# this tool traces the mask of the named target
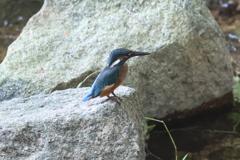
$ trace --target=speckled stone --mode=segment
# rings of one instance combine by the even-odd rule
[[[59,90],[76,87],[86,76],[106,65],[108,54],[114,49],[122,47],[139,51],[151,52],[150,56],[139,57],[129,60],[129,73],[124,84],[137,90],[140,103],[143,103],[144,115],[147,116],[160,118],[177,111],[195,108],[206,102],[220,97],[232,91],[232,67],[229,58],[229,52],[226,46],[224,36],[220,28],[205,5],[199,0],[184,1],[174,0],[157,0],[139,1],[117,0],[113,1],[107,0],[95,0],[91,1],[85,0],[45,0],[43,7],[37,14],[32,17],[17,40],[9,47],[7,56],[0,66],[0,100],[9,99],[15,97],[26,97],[42,93],[48,93],[53,90]],[[90,86],[97,75],[93,75],[83,86]],[[18,88],[15,94],[8,90],[12,85]]]
[[[123,100],[120,105],[113,101],[103,101],[107,98],[98,98],[85,103],[80,101],[87,93],[89,88],[71,89],[60,91],[56,91],[51,94],[42,94],[26,98],[16,98],[9,101],[4,101],[0,102],[0,159],[9,160],[7,159],[30,160],[44,160],[49,159],[53,160],[66,159],[75,159],[82,160],[86,159],[123,160],[145,160],[144,137],[144,121],[141,109],[141,105],[139,104],[136,92],[132,89],[127,87],[121,87],[116,90],[116,94],[120,96]]]

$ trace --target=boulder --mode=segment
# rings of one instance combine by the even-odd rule
[[[182,1],[170,0],[148,1],[139,0],[131,1],[126,0],[104,1],[45,0],[42,9],[30,19],[20,36],[9,48],[7,55],[0,67],[0,100],[5,100],[17,97],[26,97],[42,93],[49,93],[53,91],[76,87],[85,77],[106,65],[108,54],[114,49],[121,47],[139,51],[151,52],[149,56],[140,57],[129,60],[129,73],[124,84],[137,90],[140,103],[143,103],[144,116],[160,118],[177,111],[196,108],[205,103],[228,94],[232,91],[232,67],[229,58],[229,53],[226,47],[223,33],[202,0]],[[96,75],[88,79],[82,86],[90,86]],[[230,102],[231,98],[225,101]]]
[[[81,98],[86,94],[89,88],[71,89],[60,91],[56,91],[51,94],[43,94],[32,96],[28,98],[16,98],[9,101],[4,101],[0,102],[0,159],[5,159],[44,160],[49,159],[53,160],[66,159],[108,159],[114,160],[118,159],[141,160],[145,160],[144,139],[144,120],[142,114],[140,105],[137,99],[137,94],[133,89],[126,87],[120,87],[116,93],[124,100],[119,104],[110,100],[105,102],[106,98],[97,98],[86,103],[81,102]]]

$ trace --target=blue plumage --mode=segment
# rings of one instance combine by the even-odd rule
[[[91,98],[92,97],[92,93],[90,91],[87,95],[82,101],[85,102]]]
[[[92,86],[90,90],[87,95],[82,101],[85,102],[90,99],[99,96],[106,86],[109,86],[115,84],[118,80],[121,73],[121,69],[124,63],[130,58],[134,56],[137,56],[146,55],[150,53],[140,52],[134,52],[130,50],[122,48],[119,49],[113,50],[110,54],[109,59],[108,57],[108,62],[107,66],[103,69],[97,77]],[[116,88],[112,88],[114,89],[110,92],[115,95],[112,91]]]
[[[118,80],[120,68],[120,66],[115,66],[111,68],[108,66],[106,66],[100,73],[94,82],[91,88],[91,89],[87,95],[83,100],[84,102],[92,98],[99,96],[104,87],[107,86],[114,84]]]

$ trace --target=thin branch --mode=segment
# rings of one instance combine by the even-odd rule
[[[175,160],[178,160],[177,151],[177,147],[171,135],[171,134],[168,129],[164,121],[158,120],[153,118],[145,117],[144,116],[145,119],[150,120],[156,121],[162,123],[163,123],[164,126],[166,130],[167,131],[170,138],[174,147],[175,151]]]
[[[78,84],[77,88],[80,88],[83,83],[90,77],[96,73],[100,72],[100,70],[98,70],[94,72],[87,76],[83,81]]]
[[[159,160],[163,160],[162,159],[158,157],[149,151],[147,143],[146,142],[145,147],[148,153],[154,157]]]

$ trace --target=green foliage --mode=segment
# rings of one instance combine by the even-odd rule
[[[186,159],[188,155],[187,153],[182,159],[182,160],[186,160]]]
[[[239,123],[240,121],[240,113],[236,112],[232,112],[228,114],[228,119],[230,119],[235,123]]]
[[[148,133],[154,129],[156,125],[149,125],[151,126],[147,126],[147,131]]]
[[[235,84],[233,86],[233,92],[235,99],[235,100],[240,101],[240,82],[238,77],[234,77]]]
[[[209,130],[209,132],[222,133],[237,134],[239,133],[236,131],[236,129],[240,122],[240,113],[236,112],[232,112],[230,113],[229,113],[227,118],[233,121],[235,124],[233,127],[233,130],[232,131],[218,130]]]
[[[233,127],[233,132],[239,133],[236,131],[236,129],[240,122],[240,113],[236,112],[233,112],[229,114],[228,117],[228,118],[232,120],[235,124]]]
[[[178,160],[177,149],[177,147],[172,137],[170,132],[167,127],[164,121],[159,120],[152,118],[148,117],[144,117],[145,120],[150,120],[162,123],[164,126],[171,140],[175,150],[175,160]],[[182,160],[186,160],[186,159],[188,155],[187,153],[183,158]],[[149,127],[151,128],[150,125]],[[153,128],[156,126],[152,125],[155,126]]]

